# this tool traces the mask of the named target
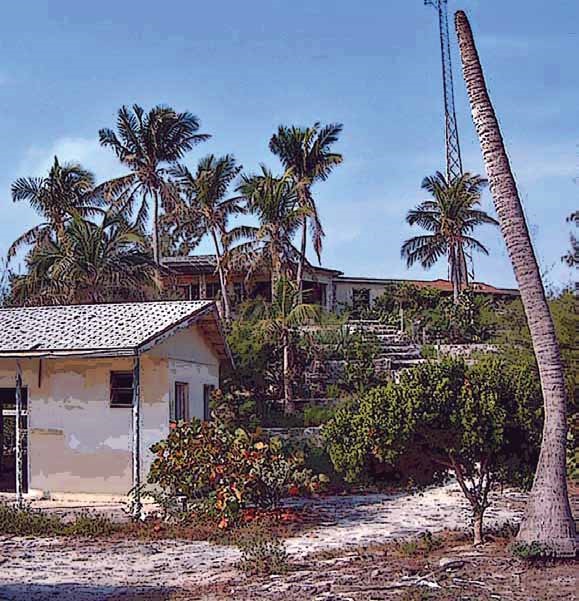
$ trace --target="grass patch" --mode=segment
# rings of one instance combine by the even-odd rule
[[[25,506],[21,509],[7,504],[0,504],[0,534],[5,535],[46,537],[59,536],[94,537],[111,535],[120,525],[115,524],[110,520],[102,516],[82,512],[73,522],[66,522],[59,516],[47,514],[39,510],[34,510],[29,506]]]
[[[265,524],[255,522],[237,531],[235,543],[242,553],[237,567],[247,574],[261,576],[286,573],[289,569],[288,557],[283,540]]]
[[[441,539],[433,536],[430,532],[426,532],[415,538],[401,541],[395,543],[393,551],[396,555],[407,558],[420,556],[424,557],[429,555],[433,551],[441,548],[443,543]]]

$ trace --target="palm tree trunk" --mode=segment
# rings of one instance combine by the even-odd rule
[[[307,234],[307,217],[304,216],[302,224],[302,234],[300,250],[300,255],[298,263],[297,273],[296,280],[300,295],[303,290],[303,275],[305,266],[306,256]]]
[[[225,322],[229,323],[231,315],[231,311],[227,288],[227,278],[226,278],[222,262],[222,254],[218,242],[217,236],[214,229],[211,229],[211,233],[215,248],[217,259],[217,267],[218,271],[223,302],[223,307]]]
[[[460,282],[459,265],[455,246],[450,246],[449,253],[449,259],[450,275],[452,284],[453,292],[453,301],[456,305],[458,303],[460,292]]]
[[[152,229],[153,241],[153,257],[156,264],[159,265],[160,254],[159,247],[159,234],[158,230],[159,220],[159,206],[158,195],[155,190],[153,193],[153,225]]]
[[[534,481],[518,536],[520,541],[529,543],[535,541],[547,546],[560,556],[575,555],[576,532],[567,494],[566,471],[566,390],[563,367],[554,327],[515,181],[512,173],[497,119],[488,92],[469,22],[464,12],[459,11],[454,18],[459,41],[464,77],[470,101],[474,123],[480,142],[491,191],[509,256],[511,260],[524,307],[540,374],[545,410],[542,445]]]
[[[289,337],[288,333],[283,333],[283,376],[284,398],[284,412],[289,413],[293,412],[293,395],[291,379],[291,365],[289,341]]]

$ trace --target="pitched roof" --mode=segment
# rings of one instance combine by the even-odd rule
[[[16,356],[117,355],[129,355],[152,345],[180,327],[185,327],[204,317],[219,323],[214,303],[210,301],[165,301],[161,302],[147,302],[12,308],[0,309],[0,357]],[[228,354],[226,342],[221,335],[224,354]],[[221,331],[218,323],[214,329]]]
[[[177,256],[167,257],[162,257],[160,262],[164,267],[177,272],[189,274],[212,274],[216,272],[217,266],[217,260],[216,255],[210,254],[204,255]],[[307,269],[316,272],[323,272],[332,273],[337,275],[343,273],[339,270],[313,265],[307,260]]]
[[[376,278],[357,277],[341,276],[335,281],[339,282],[359,284],[375,284],[379,285],[402,284],[407,284],[423,288],[432,288],[447,293],[452,293],[453,289],[452,281],[442,279],[428,280],[396,279]],[[516,289],[506,288],[499,288],[483,282],[469,282],[469,288],[474,292],[502,296],[520,296],[520,292]]]
[[[174,269],[180,271],[184,269],[189,273],[200,273],[211,274],[215,272],[217,267],[217,260],[216,255],[205,255],[178,256],[170,257],[165,257],[161,258],[161,264],[170,269]]]

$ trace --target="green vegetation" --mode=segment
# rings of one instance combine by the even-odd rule
[[[358,402],[338,409],[332,419],[323,428],[329,454],[336,468],[349,481],[377,482],[391,480],[418,486],[444,481],[450,474],[455,476],[473,511],[475,542],[482,541],[482,521],[489,502],[488,496],[492,485],[499,483],[530,486],[541,440],[542,398],[535,366],[523,356],[516,361],[509,361],[493,356],[484,356],[473,367],[455,359],[421,365],[401,375],[400,382],[372,389],[361,395]]]
[[[289,568],[289,559],[284,543],[272,530],[262,523],[252,522],[248,527],[240,528],[236,534],[235,543],[241,552],[241,557],[238,563],[239,568],[248,575],[263,576],[273,574],[281,574],[287,572]]]
[[[219,422],[203,422],[194,420],[175,425],[168,437],[152,446],[151,450],[156,456],[150,470],[148,481],[170,496],[185,498],[191,507],[218,520],[220,528],[224,529],[239,522],[242,511],[250,505],[266,509],[277,508],[282,497],[320,491],[327,480],[323,475],[315,475],[305,467],[303,454],[286,452],[280,440],[263,436],[259,430],[249,433],[240,428],[232,432]]]
[[[21,509],[11,505],[0,503],[0,534],[12,536],[66,536],[87,537],[108,536],[117,530],[117,526],[107,518],[95,514],[83,513],[70,522],[65,522],[59,516],[47,514],[40,511],[31,509],[28,505]]]
[[[427,234],[414,237],[403,243],[400,253],[409,267],[418,262],[427,269],[433,266],[440,258],[445,257],[448,263],[455,301],[457,301],[461,290],[468,285],[468,272],[466,258],[467,251],[475,250],[488,255],[486,247],[472,235],[475,228],[484,224],[498,225],[497,221],[480,208],[482,189],[488,184],[481,176],[466,173],[449,181],[439,171],[435,176],[424,178],[422,188],[431,194],[432,199],[423,202],[416,208],[409,211],[406,220],[409,225],[417,225],[426,230]]]

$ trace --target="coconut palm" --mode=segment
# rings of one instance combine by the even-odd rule
[[[46,238],[34,248],[27,258],[28,273],[23,276],[14,276],[12,283],[12,294],[15,304],[64,304],[88,302],[93,303],[111,301],[144,300],[155,293],[154,264],[142,232],[129,224],[121,216],[107,213],[100,224],[87,221],[75,214],[65,228],[65,243],[61,243],[56,237]]]
[[[430,193],[433,199],[424,201],[414,209],[409,211],[406,218],[407,224],[420,226],[429,233],[411,238],[402,244],[401,254],[409,267],[418,262],[427,270],[443,257],[447,260],[452,283],[455,302],[457,302],[461,289],[468,285],[468,273],[466,261],[466,250],[476,250],[488,255],[488,250],[482,243],[472,236],[473,230],[483,224],[499,225],[497,221],[479,208],[482,190],[487,182],[478,175],[466,173],[449,182],[442,173],[437,172],[435,176],[427,177],[422,181],[422,189]]]
[[[93,174],[76,163],[69,163],[61,164],[55,155],[54,161],[47,175],[42,177],[30,177],[17,179],[11,186],[12,201],[17,202],[25,201],[35,210],[42,219],[41,223],[28,230],[15,241],[8,250],[8,258],[12,259],[21,247],[28,245],[36,245],[53,236],[61,243],[64,241],[64,232],[73,212],[84,216],[88,216],[98,211],[98,207],[102,205],[102,201],[98,196],[93,194],[95,179]]]
[[[217,269],[219,276],[225,320],[229,321],[231,313],[230,302],[228,294],[228,273],[226,261],[229,248],[228,239],[235,233],[227,231],[229,216],[243,214],[245,210],[241,203],[242,196],[226,198],[230,186],[243,168],[237,165],[233,156],[228,155],[218,158],[212,154],[200,160],[195,175],[182,165],[177,165],[169,172],[185,198],[176,204],[175,210],[171,215],[176,222],[175,233],[192,231],[194,235],[198,232],[209,235],[213,242],[217,260]]]
[[[280,160],[285,169],[289,171],[296,186],[296,190],[300,207],[307,210],[308,214],[303,216],[302,223],[300,254],[296,279],[299,289],[303,289],[303,273],[306,262],[307,228],[309,221],[313,246],[319,262],[321,260],[322,244],[324,233],[315,201],[312,195],[311,188],[314,183],[326,180],[334,167],[343,161],[342,155],[331,151],[332,145],[336,143],[343,128],[342,124],[331,124],[322,127],[320,123],[316,123],[311,127],[305,128],[280,126],[270,140],[269,148]]]
[[[271,271],[271,282],[272,298],[274,298],[277,288],[277,283],[282,276],[289,277],[293,272],[293,267],[299,262],[300,256],[293,243],[293,239],[305,219],[311,216],[312,212],[310,208],[300,206],[297,191],[291,174],[288,170],[281,176],[276,176],[263,165],[259,175],[244,175],[238,190],[246,200],[248,211],[257,217],[258,227],[247,226],[238,229],[237,234],[234,238],[243,237],[249,240],[234,249],[233,255],[238,257],[242,254],[249,258],[250,272],[264,265]]]
[[[188,112],[179,113],[168,107],[156,106],[147,113],[136,104],[130,109],[124,105],[118,112],[117,121],[117,132],[107,128],[99,130],[99,138],[102,146],[112,148],[122,164],[130,170],[129,174],[106,183],[100,190],[105,196],[114,197],[116,205],[131,214],[137,198],[141,201],[136,222],[141,225],[147,221],[149,212],[149,201],[153,203],[153,257],[158,264],[160,256],[159,229],[159,213],[161,206],[170,210],[177,199],[177,192],[168,178],[168,168],[178,161],[197,144],[208,139],[208,135],[199,133],[199,119]]]
[[[545,408],[545,416],[541,449],[534,481],[518,536],[519,540],[526,543],[537,542],[558,554],[575,556],[576,542],[576,529],[568,500],[566,478],[567,392],[559,346],[519,195],[511,168],[498,122],[488,91],[470,25],[464,12],[458,11],[454,20],[458,36],[464,77],[471,106],[473,119],[480,142],[491,191],[505,242],[519,288],[539,369]]]
[[[275,282],[275,292],[271,303],[263,303],[253,307],[253,316],[259,318],[258,326],[268,340],[273,340],[282,347],[283,365],[283,405],[286,412],[294,412],[292,380],[293,376],[293,345],[298,334],[298,327],[320,321],[320,308],[315,305],[301,303],[301,293],[295,284],[283,276]]]

